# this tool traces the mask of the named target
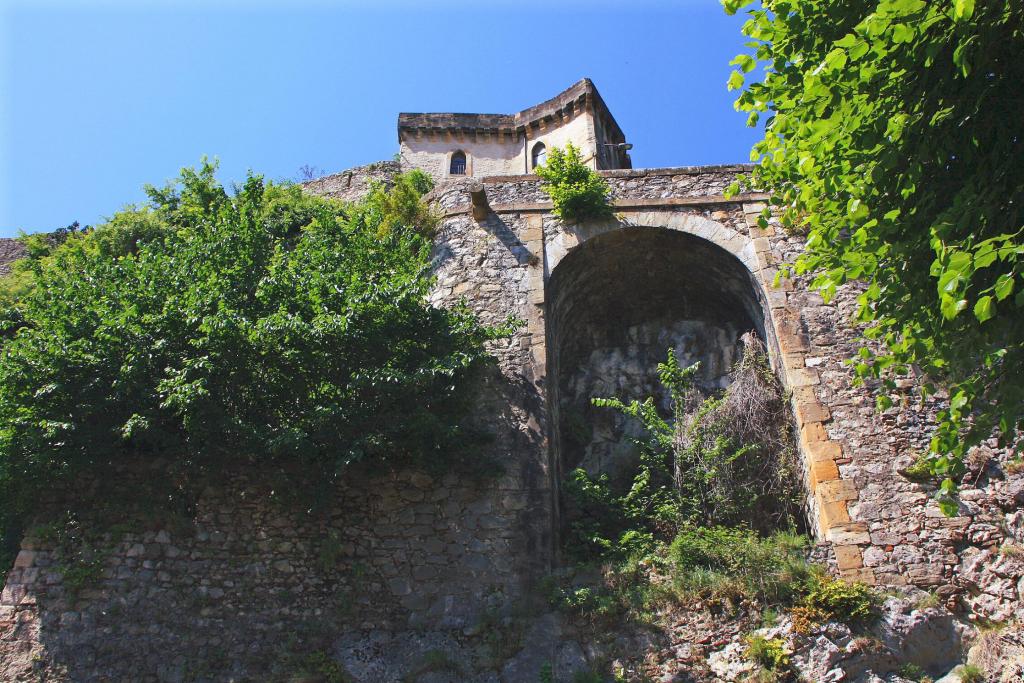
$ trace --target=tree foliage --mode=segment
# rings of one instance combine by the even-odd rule
[[[552,198],[554,214],[563,220],[570,221],[609,218],[614,215],[610,201],[611,191],[607,183],[599,174],[584,163],[580,150],[569,142],[565,149],[553,148],[548,154],[546,163],[536,168],[535,173],[541,178],[543,190]]]
[[[926,376],[925,394],[943,385],[950,393],[931,444],[933,472],[944,477],[943,492],[952,493],[967,449],[996,430],[1011,444],[1024,423],[1024,128],[1020,82],[1024,79],[1024,4],[1020,1],[926,0],[764,0],[742,28],[752,52],[736,56],[728,87],[736,89],[761,65],[761,79],[748,84],[736,103],[754,126],[765,113],[765,137],[751,150],[756,166],[748,182],[768,190],[786,228],[807,233],[807,248],[795,265],[797,272],[815,274],[814,283],[828,299],[845,281],[863,282],[857,314],[871,340],[855,363],[859,376],[884,378],[878,406],[889,407],[893,378],[917,368]],[[753,0],[723,0],[730,14],[751,4]]]
[[[366,202],[353,206],[304,194],[298,186],[272,184],[253,174],[231,194],[214,179],[215,166],[205,163],[163,188],[148,187],[149,203],[116,215],[106,224],[37,253],[18,268],[32,277],[5,311],[0,373],[0,509],[6,528],[13,531],[38,492],[75,476],[144,458],[160,457],[200,469],[227,463],[291,463],[303,468],[311,484],[333,480],[359,461],[440,465],[463,453],[467,438],[459,423],[469,405],[465,387],[473,369],[485,358],[484,342],[503,331],[482,327],[465,307],[438,309],[427,304],[431,239],[410,220],[426,216],[419,196],[427,187],[420,175],[400,178],[394,192],[377,187]]]

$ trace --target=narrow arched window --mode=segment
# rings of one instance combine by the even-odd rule
[[[538,142],[532,149],[532,168],[535,168],[545,163],[546,159],[546,146],[542,143]]]
[[[452,153],[450,164],[450,175],[465,175],[466,171],[467,161],[465,153],[459,151]]]

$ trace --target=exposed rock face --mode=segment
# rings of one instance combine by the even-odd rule
[[[10,272],[10,263],[25,256],[25,249],[19,240],[12,238],[0,238],[0,277]]]
[[[779,640],[790,657],[792,671],[804,680],[825,683],[845,682],[862,683],[886,679],[912,665],[935,677],[947,673],[961,661],[963,628],[945,608],[916,609],[912,600],[905,598],[890,598],[885,602],[878,620],[866,633],[855,633],[845,624],[833,622],[823,625],[811,633],[802,635],[793,632],[791,622],[786,618],[777,626],[761,629],[754,632],[766,638]],[[709,666],[716,680],[731,682],[745,680],[757,667],[749,661],[744,643],[735,641],[709,656]]]
[[[986,619],[999,622],[1024,619],[1024,607],[1019,600],[1024,586],[1024,548],[1012,544],[1000,549],[989,548],[982,550],[972,545],[963,551],[959,568],[959,584],[965,588],[964,600],[974,613]]]
[[[1004,628],[991,629],[986,632],[981,633],[969,651],[968,658],[969,663],[979,667],[988,674],[987,680],[991,683],[1014,683],[1024,680],[1024,625],[1018,622],[1009,624]]]

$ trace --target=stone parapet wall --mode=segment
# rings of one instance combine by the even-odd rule
[[[331,197],[348,202],[358,201],[365,197],[374,183],[379,183],[385,186],[390,186],[395,176],[401,171],[399,163],[395,161],[380,161],[301,183],[303,188],[308,193]]]

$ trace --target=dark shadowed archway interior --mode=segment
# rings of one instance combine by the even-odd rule
[[[630,438],[639,427],[611,409],[594,407],[592,397],[640,399],[653,395],[666,410],[667,402],[657,379],[657,363],[664,362],[671,347],[684,367],[700,361],[699,382],[708,390],[725,387],[728,382],[728,372],[741,353],[740,336],[751,329],[765,339],[765,317],[761,291],[748,270],[737,258],[708,240],[663,228],[629,227],[592,238],[567,255],[553,270],[546,288],[550,393],[553,421],[552,446],[558,478],[580,466],[593,476],[605,472],[614,478],[635,460],[634,448]]]

